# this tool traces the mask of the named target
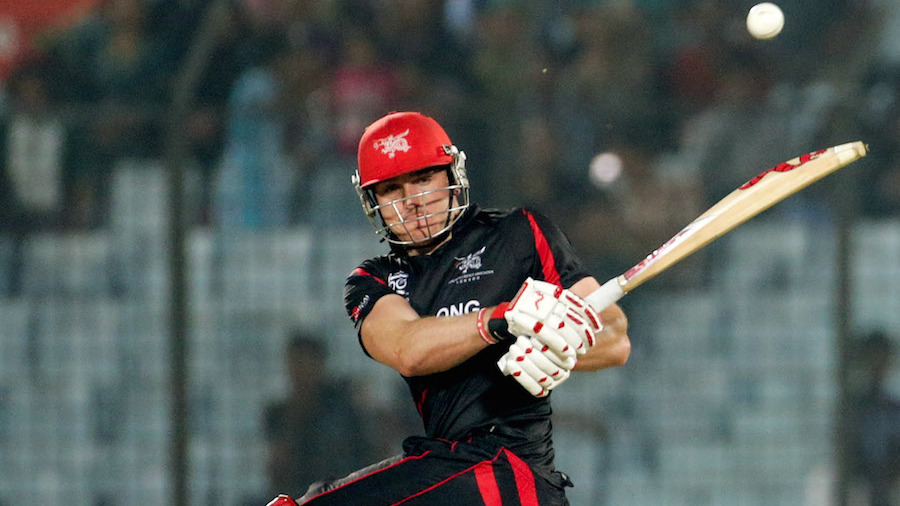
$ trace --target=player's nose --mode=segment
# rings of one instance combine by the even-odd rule
[[[412,183],[407,183],[402,186],[402,189],[404,201],[404,205],[407,207],[418,207],[422,204],[420,200],[422,198],[418,194],[419,192],[416,186]]]

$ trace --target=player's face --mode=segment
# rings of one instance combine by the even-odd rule
[[[393,234],[400,240],[414,243],[427,242],[446,227],[451,206],[451,192],[446,167],[426,169],[403,175],[375,184],[373,189],[382,218]]]

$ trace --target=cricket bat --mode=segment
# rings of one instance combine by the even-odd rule
[[[592,308],[599,311],[614,303],[629,292],[726,233],[796,192],[835,171],[865,156],[868,148],[861,140],[831,147],[800,156],[779,164],[759,174],[724,197],[636,265],[625,272],[609,280],[585,298]]]

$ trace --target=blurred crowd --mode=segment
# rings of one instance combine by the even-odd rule
[[[778,39],[752,40],[742,25],[749,3],[742,0],[566,0],[235,0],[201,79],[190,115],[179,127],[203,183],[194,223],[225,229],[277,227],[307,222],[340,223],[344,216],[359,213],[348,181],[355,164],[355,147],[364,126],[390,110],[417,110],[438,118],[468,157],[475,198],[486,206],[534,205],[559,218],[593,266],[613,275],[750,176],[778,162],[821,147],[861,139],[873,145],[873,154],[850,194],[864,217],[895,216],[900,208],[898,113],[898,6],[888,0],[782,1],[788,25]],[[0,118],[0,219],[4,234],[20,235],[36,229],[84,230],[105,227],[111,178],[118,161],[128,158],[162,158],[176,75],[183,70],[209,2],[193,0],[101,0],[74,19],[31,35],[31,52],[4,76]],[[829,213],[809,199],[790,205],[790,212],[815,219]],[[615,234],[617,240],[606,249],[598,239]]]
[[[543,210],[564,228],[598,279],[619,274],[714,202],[758,172],[794,156],[844,142],[863,140],[873,147],[868,159],[854,166],[853,177],[832,177],[768,212],[792,219],[834,222],[837,199],[858,218],[900,217],[900,3],[896,0],[779,0],[788,21],[783,33],[768,42],[750,38],[743,21],[751,0],[227,0],[227,12],[185,121],[174,126],[189,148],[190,169],[201,181],[190,205],[190,225],[218,231],[340,225],[363,216],[350,182],[362,128],[391,110],[417,110],[436,118],[467,156],[473,199],[484,207],[527,205]],[[123,160],[164,160],[178,75],[185,71],[208,9],[218,0],[22,0],[0,3],[0,246],[0,261],[22,262],[22,245],[32,233],[97,231],[110,228],[112,187]],[[285,472],[326,466],[335,446],[333,439],[285,439],[313,434],[295,429],[309,424],[304,409],[332,410],[318,422],[343,421],[345,432],[359,426],[353,398],[339,399],[322,381],[266,409],[262,422],[271,447],[269,479],[288,490],[297,490],[312,478]],[[11,6],[78,6],[21,41],[21,57],[6,65],[13,36]],[[859,390],[860,424],[881,424],[885,412],[897,418],[897,403],[867,385]],[[343,463],[367,462],[387,451],[361,433]],[[687,261],[655,285],[698,279]],[[0,268],[14,278],[0,283],[0,295],[16,294],[20,268]],[[858,455],[857,472],[880,467],[887,456]],[[290,461],[302,447],[306,466]],[[370,423],[385,426],[398,422],[387,418]]]

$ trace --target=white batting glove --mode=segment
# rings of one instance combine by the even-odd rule
[[[486,314],[487,308],[482,309],[478,314],[477,325],[481,337],[490,344],[514,339],[520,335],[534,335],[548,324],[558,326],[567,343],[580,353],[584,353],[593,345],[595,333],[603,328],[599,316],[585,301],[568,290],[551,283],[535,280],[528,277],[511,303],[497,305],[490,314]],[[557,341],[545,343],[555,348],[565,346]],[[569,328],[562,330],[567,324]]]
[[[594,343],[594,334],[602,329],[600,317],[585,301],[568,290],[553,284],[528,278],[523,284],[513,301],[505,306],[501,305],[493,312],[487,326],[491,330],[508,339],[520,335],[534,336],[540,335],[543,343],[560,353],[566,352],[566,347],[571,347],[579,354],[585,353]],[[504,321],[498,321],[501,310]]]
[[[524,388],[535,397],[544,397],[568,378],[575,361],[574,354],[569,359],[564,361],[553,351],[532,337],[520,336],[510,347],[508,353],[501,358],[498,365],[503,373],[511,376]]]

